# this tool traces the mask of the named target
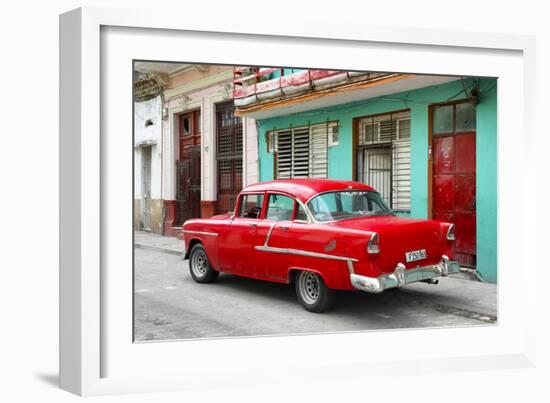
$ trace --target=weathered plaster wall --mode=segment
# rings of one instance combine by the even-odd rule
[[[166,89],[169,90],[183,86],[191,82],[196,82],[210,76],[213,76],[219,73],[227,71],[232,74],[233,68],[230,66],[221,66],[211,65],[207,66],[205,71],[200,71],[196,69],[192,68],[173,75],[169,80]]]
[[[160,143],[162,131],[162,99],[160,95],[147,101],[135,102],[134,105],[134,147],[146,142],[158,142]],[[145,122],[150,119],[153,124],[145,127]]]
[[[136,232],[137,231],[141,229],[140,221],[141,215],[140,204],[140,200],[134,198],[133,203],[133,228]]]
[[[161,203],[162,185],[161,181],[162,159],[162,148],[161,148],[163,124],[162,117],[162,98],[159,96],[150,100],[134,103],[134,229],[140,229],[141,217],[141,205],[140,200],[143,195],[142,168],[142,152],[146,146],[151,148],[151,172],[150,195],[151,199],[149,205],[150,227],[153,232],[161,233],[161,227],[159,227],[158,222],[162,222],[162,209],[157,209]],[[150,119],[154,125],[145,126],[145,122]]]
[[[150,226],[149,229],[153,232],[158,234],[162,234],[163,228],[163,201],[160,199],[152,199],[149,201],[150,205],[149,212],[150,216],[149,221]],[[142,214],[141,207],[141,200],[137,199],[134,199],[133,204],[134,208],[133,215],[134,219],[133,224],[133,229],[137,231],[142,229],[141,222]]]
[[[430,104],[463,98],[463,83],[459,80],[449,83],[336,106],[329,108],[272,118],[258,121],[259,167],[260,181],[273,180],[273,153],[267,153],[266,132],[273,129],[319,123],[331,120],[339,120],[340,141],[338,145],[329,149],[328,173],[330,178],[353,179],[352,154],[352,118],[407,109],[411,111],[411,209],[410,216],[424,218],[428,217],[428,110]],[[481,79],[480,84],[481,94],[477,112],[477,219],[478,271],[481,276],[490,281],[496,281],[497,268],[496,263],[496,141],[496,79]],[[468,89],[474,86],[473,79],[464,80]]]
[[[246,186],[255,183],[259,181],[258,163],[259,159],[258,150],[258,143],[257,139],[258,133],[256,121],[254,119],[244,118],[243,123],[244,128],[243,135],[244,146],[243,161],[244,166],[243,175],[244,175],[243,186]]]
[[[158,234],[162,234],[163,226],[163,203],[161,199],[151,199],[150,202],[150,227],[151,231]]]
[[[144,146],[151,146],[151,198],[156,199],[161,199],[161,179],[162,151],[161,147],[163,126],[162,115],[162,98],[159,96],[155,98],[147,101],[134,103],[134,197],[140,199],[142,192],[142,183],[141,148]],[[150,119],[154,124],[145,128],[145,121]]]
[[[173,77],[165,94],[166,98],[164,106],[168,108],[168,112],[164,119],[163,141],[164,145],[163,191],[161,196],[166,200],[174,200],[176,191],[175,186],[175,162],[178,158],[179,153],[178,144],[179,131],[178,126],[178,114],[201,108],[201,201],[215,201],[217,192],[216,185],[216,123],[215,118],[216,104],[231,100],[232,94],[231,80],[232,76],[232,68],[225,66],[212,66],[207,71],[202,73],[192,70]],[[255,119],[243,119],[243,184],[258,182],[258,153],[257,130]]]

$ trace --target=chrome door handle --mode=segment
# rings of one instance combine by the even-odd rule
[[[249,223],[248,225],[252,227],[256,227],[257,225],[257,223]]]
[[[287,230],[289,229],[289,226],[280,226],[279,228],[286,231]]]

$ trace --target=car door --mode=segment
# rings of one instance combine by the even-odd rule
[[[259,277],[277,281],[286,281],[288,268],[288,256],[285,250],[289,248],[289,238],[288,233],[294,213],[296,203],[293,197],[279,193],[268,192],[267,196],[265,218],[258,223],[255,240],[255,261],[256,275]]]
[[[263,213],[264,193],[255,193],[253,194],[242,194],[239,198],[238,204],[235,215],[230,224],[229,230],[220,241],[221,251],[221,263],[223,270],[237,274],[250,275],[254,273],[254,243],[257,227]]]

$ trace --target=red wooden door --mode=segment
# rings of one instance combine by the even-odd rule
[[[456,260],[465,266],[476,267],[476,145],[475,122],[475,107],[471,111],[472,105],[453,104],[441,106],[434,108],[446,108],[442,110],[434,110],[432,146],[433,157],[432,174],[432,215],[433,219],[451,222],[456,225],[456,240],[454,244],[454,251]],[[471,119],[466,124],[463,119]],[[463,109],[471,109],[465,113]],[[469,118],[462,115],[469,114]]]
[[[201,160],[200,145],[201,141],[200,118],[200,110],[196,110],[179,116],[179,159],[176,163],[176,211],[175,224],[181,224],[188,219],[200,217]]]

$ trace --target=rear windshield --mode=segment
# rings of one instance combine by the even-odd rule
[[[394,214],[390,208],[383,201],[379,193],[372,191],[338,191],[334,192],[324,193],[314,197],[308,204],[309,209],[316,220],[322,222],[369,216],[392,215]]]

